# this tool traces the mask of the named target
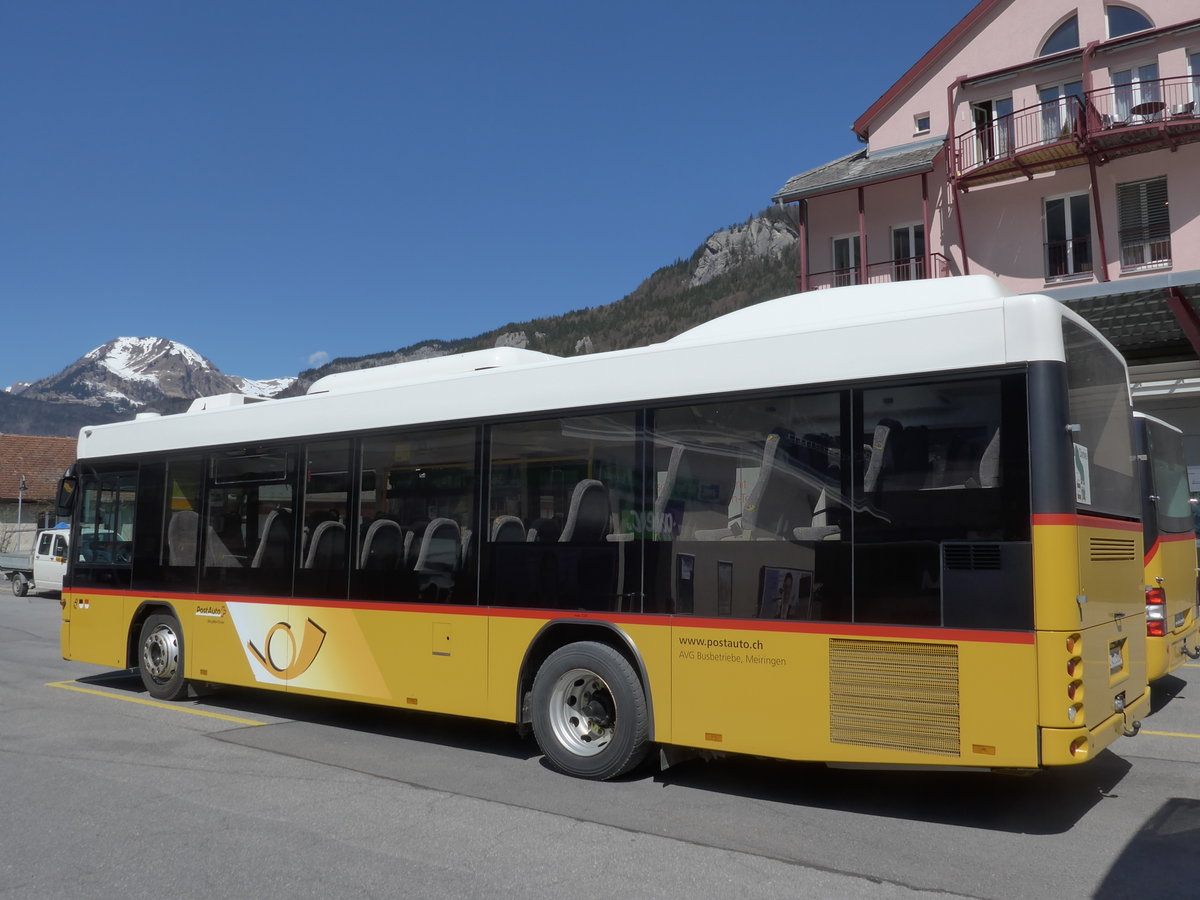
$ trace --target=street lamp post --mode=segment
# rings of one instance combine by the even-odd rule
[[[23,528],[22,527],[22,515],[23,499],[27,489],[26,480],[25,475],[21,475],[19,484],[18,499],[17,539],[17,550],[20,551],[22,542],[21,540]]]

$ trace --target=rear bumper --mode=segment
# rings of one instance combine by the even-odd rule
[[[1148,688],[1141,696],[1128,703],[1123,712],[1113,714],[1098,725],[1090,729],[1086,727],[1062,729],[1046,728],[1041,729],[1041,766],[1073,765],[1088,761],[1126,733],[1135,731],[1135,723],[1139,723],[1150,713],[1150,693]]]

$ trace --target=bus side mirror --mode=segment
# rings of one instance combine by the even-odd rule
[[[56,494],[55,511],[60,518],[69,518],[73,513],[75,502],[75,494],[78,482],[77,477],[68,475],[59,480]]]

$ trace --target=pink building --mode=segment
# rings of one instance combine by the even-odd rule
[[[836,285],[940,277],[957,274],[993,274],[1017,291],[1050,293],[1087,317],[1123,351],[1132,368],[1137,404],[1181,426],[1189,436],[1189,462],[1200,465],[1200,86],[1200,9],[1195,0],[1144,0],[1135,4],[1082,0],[982,0],[852,124],[865,148],[789,179],[774,199],[798,206],[800,227],[799,291],[812,291]]]

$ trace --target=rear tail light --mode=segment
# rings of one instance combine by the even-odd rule
[[[1165,589],[1161,587],[1146,588],[1146,611],[1147,619],[1146,630],[1148,636],[1161,637],[1165,635],[1166,599]]]

